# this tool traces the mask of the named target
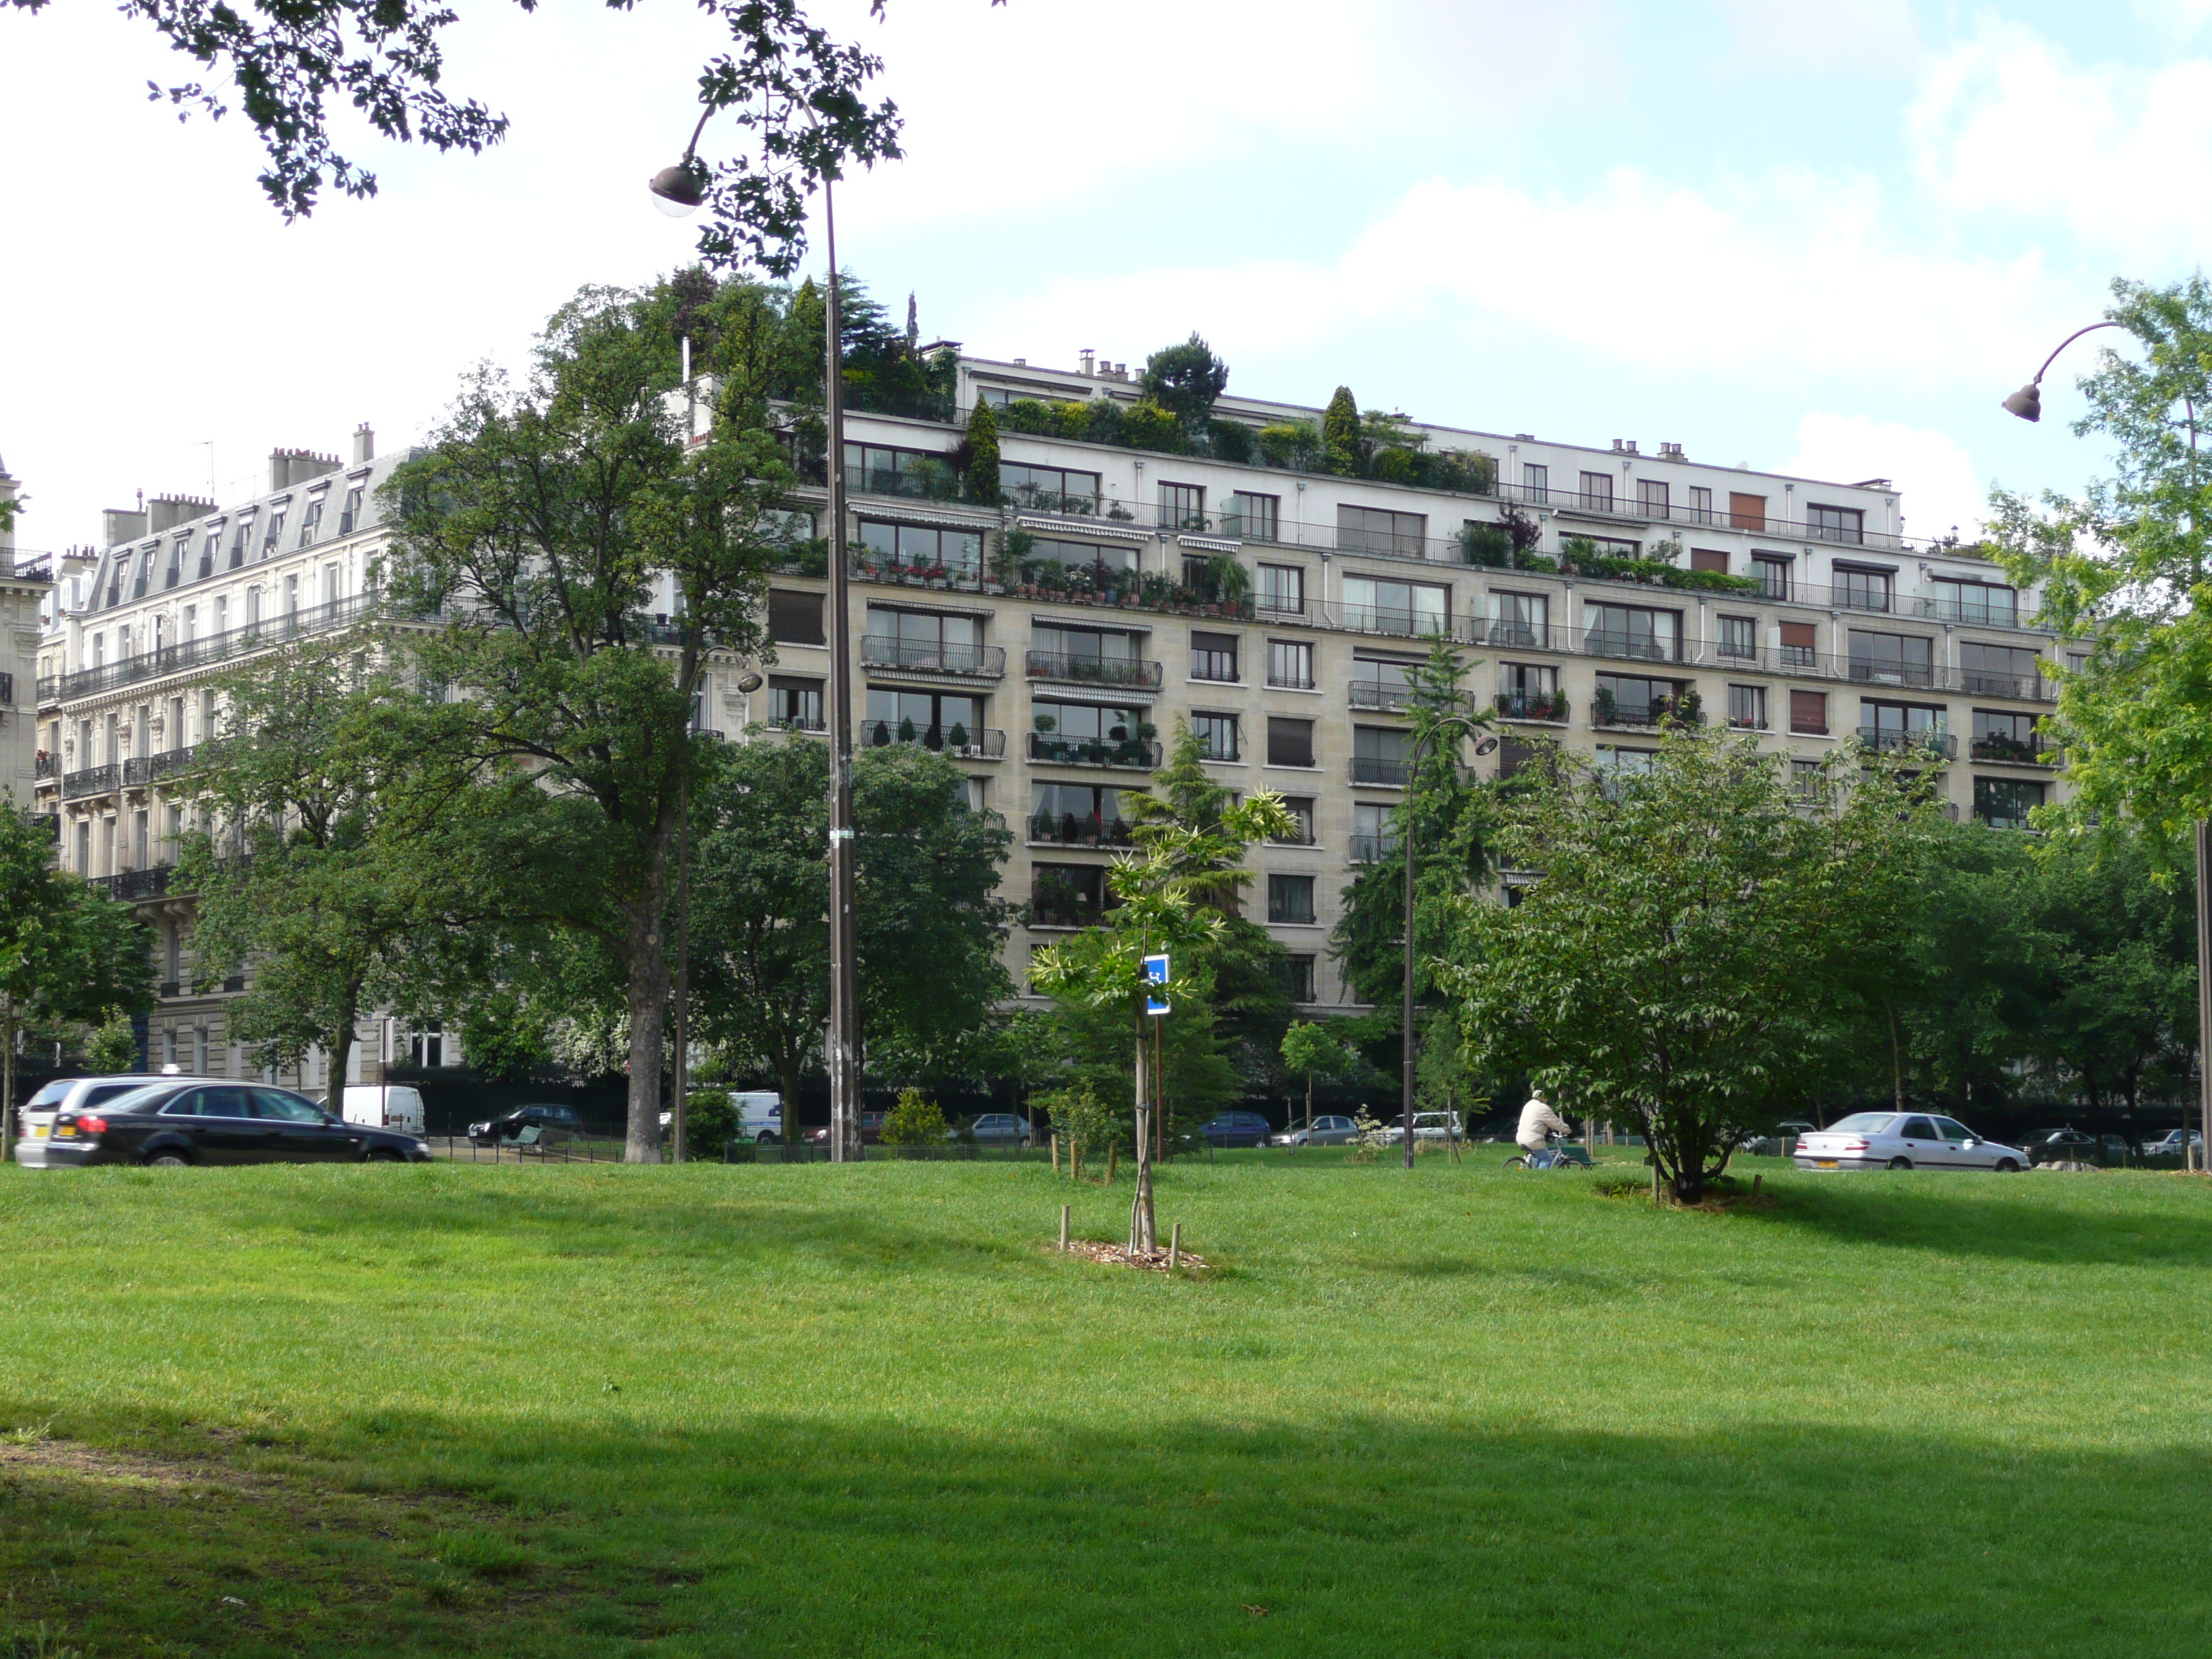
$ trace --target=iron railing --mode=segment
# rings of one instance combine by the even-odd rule
[[[1054,814],[1043,813],[1033,815],[1029,821],[1029,840],[1065,846],[1126,847],[1132,844],[1129,823],[1118,817],[1107,820],[1097,815]]]
[[[958,759],[995,760],[1004,757],[1006,736],[1002,731],[980,727],[971,728],[959,722],[920,726],[912,721],[866,720],[860,723],[856,741],[863,747],[884,747],[896,744],[915,744]]]
[[[2062,752],[2055,744],[2048,744],[2041,732],[2033,732],[2025,739],[1990,733],[1971,740],[1970,757],[1975,761],[2021,765],[2055,766],[2060,763]]]
[[[1028,678],[1070,684],[1156,690],[1163,684],[1164,672],[1161,663],[1146,659],[1096,657],[1033,650],[1025,653],[1025,669]]]
[[[1163,759],[1161,744],[1149,739],[1087,739],[1059,733],[1032,732],[1027,734],[1028,755],[1030,761],[1048,764],[1150,771],[1158,768]]]
[[[1604,699],[1595,700],[1590,706],[1589,718],[1592,726],[1654,730],[1668,720],[1684,726],[1703,725],[1702,702],[1679,696],[1655,698],[1645,703],[1626,703]]]
[[[58,676],[53,694],[56,700],[69,701],[240,655],[296,639],[347,629],[376,614],[385,605],[382,595],[368,593],[308,608],[227,631],[140,653],[120,661]]]
[[[0,706],[13,707],[15,701],[15,676],[12,672],[0,672]]]
[[[1956,757],[1956,735],[1946,731],[1930,730],[1911,731],[1862,725],[1856,730],[1856,738],[1862,746],[1881,752],[1897,754],[1920,754],[1948,759]]]
[[[61,771],[59,756],[50,752],[43,751],[37,754],[34,763],[34,778],[42,780],[59,777]]]
[[[161,865],[88,879],[87,884],[102,890],[118,902],[138,902],[162,896],[167,892],[173,866]]]
[[[1503,718],[1509,720],[1565,724],[1570,720],[1570,704],[1564,695],[1557,693],[1498,692],[1493,700],[1496,711]]]
[[[1004,676],[1006,653],[998,646],[948,644],[864,634],[861,642],[861,660],[865,665],[923,672],[997,679]]]
[[[1355,678],[1348,683],[1348,707],[1356,709],[1402,711],[1411,705],[1413,695],[1412,687],[1390,684],[1381,681]]]
[[[65,799],[113,792],[118,786],[120,769],[113,763],[103,766],[84,769],[65,774],[62,780],[62,796]]]
[[[1378,863],[1397,857],[1401,842],[1395,836],[1379,833],[1355,833],[1350,839],[1350,860],[1357,866]]]
[[[1403,787],[1411,781],[1412,763],[1409,760],[1356,755],[1351,759],[1350,775],[1352,784],[1381,787]]]

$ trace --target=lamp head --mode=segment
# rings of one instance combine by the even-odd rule
[[[1478,757],[1488,756],[1498,748],[1498,739],[1494,737],[1484,737],[1476,743],[1474,752]]]
[[[764,683],[762,676],[755,672],[748,672],[740,676],[737,683],[737,688],[740,693],[749,695],[760,689]]]
[[[662,169],[650,179],[648,188],[659,211],[672,217],[684,217],[695,211],[705,198],[708,176],[695,157],[688,154],[679,163]]]
[[[2030,422],[2039,422],[2041,412],[2039,386],[2037,383],[2030,383],[2002,400],[2002,407],[2010,413]]]

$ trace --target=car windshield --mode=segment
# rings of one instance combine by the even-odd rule
[[[1826,1133],[1865,1134],[1882,1132],[1894,1121],[1894,1115],[1885,1113],[1860,1113],[1849,1115],[1830,1126]]]
[[[32,1109],[58,1105],[74,1085],[74,1079],[52,1081],[40,1089],[25,1104],[26,1109]]]
[[[174,1085],[155,1085],[129,1088],[88,1091],[82,1106],[88,1109],[97,1103],[102,1105],[106,1112],[119,1115],[157,1112],[163,1102],[177,1091]]]
[[[1942,1138],[1948,1140],[1966,1141],[1977,1139],[1970,1130],[1956,1121],[1947,1118],[1938,1118],[1935,1121],[1937,1128]]]

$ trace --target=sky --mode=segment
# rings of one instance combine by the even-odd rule
[[[891,0],[879,22],[860,0],[820,0],[813,15],[882,54],[908,155],[839,191],[840,256],[896,312],[914,292],[925,337],[1073,368],[1082,348],[1133,364],[1196,329],[1229,363],[1236,392],[1319,404],[1336,386],[1422,420],[1574,442],[1680,442],[1692,458],[1838,479],[1894,478],[1913,534],[1973,530],[1990,488],[2077,489],[2104,457],[2066,428],[2102,336],[2076,344],[2051,372],[2040,427],[1997,409],[2066,333],[2099,316],[2115,275],[2168,283],[2197,268],[2212,231],[2212,0],[1968,6],[1910,1],[1276,0]],[[349,133],[382,188],[285,225],[254,184],[260,149],[241,119],[179,121],[146,88],[193,78],[197,67],[98,0],[55,0],[42,14],[0,9],[0,457],[32,499],[17,535],[27,550],[94,542],[100,510],[157,494],[247,495],[278,446],[339,453],[363,421],[386,451],[431,431],[471,362],[520,363],[535,328],[582,284],[639,285],[689,262],[694,228],[653,211],[643,180],[678,155],[696,116],[696,71],[718,45],[709,17],[669,3],[617,13],[577,0],[470,8],[448,34],[447,88],[506,112],[512,136],[483,156],[443,155]]]

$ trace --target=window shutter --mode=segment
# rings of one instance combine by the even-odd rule
[[[818,645],[825,642],[823,596],[794,590],[770,590],[769,616],[771,637],[779,642]]]
[[[1729,569],[1729,554],[1723,550],[1692,550],[1690,568],[1694,571],[1711,572],[1726,574]]]
[[[1314,722],[1307,720],[1269,717],[1267,728],[1268,764],[1279,766],[1309,767],[1314,765],[1312,736]]]
[[[1827,732],[1826,712],[1826,693],[1792,689],[1790,695],[1790,726],[1793,732],[1823,735]]]
[[[1815,625],[1811,623],[1784,622],[1779,625],[1781,644],[1785,647],[1811,650],[1816,647]]]

